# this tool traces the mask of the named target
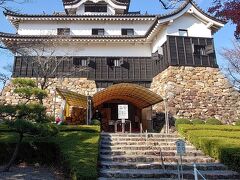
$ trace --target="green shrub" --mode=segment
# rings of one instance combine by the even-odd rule
[[[222,125],[222,122],[217,119],[213,118],[209,118],[208,120],[207,118],[206,124],[213,125]]]
[[[192,123],[189,119],[185,119],[181,118],[183,119],[177,119],[175,122],[175,126],[178,126],[180,124],[192,124]]]
[[[99,120],[95,119],[93,119],[91,123],[91,125],[101,125],[101,122]]]
[[[205,122],[203,120],[199,119],[193,119],[192,122],[192,124],[196,125],[197,124],[205,124]]]
[[[207,154],[216,159],[218,159],[223,163],[227,165],[233,170],[238,171],[240,172],[240,127],[236,126],[226,125],[190,125],[182,124],[177,127],[180,134],[182,135],[199,149],[200,149],[206,154]]]
[[[21,145],[20,152],[18,158],[18,162],[23,160],[29,163],[38,163],[51,165],[55,165],[57,164],[62,167],[66,176],[69,176],[68,179],[80,179],[93,180],[97,179],[98,174],[97,167],[98,158],[99,152],[99,134],[100,130],[99,126],[56,126],[62,129],[58,135],[47,139],[35,139],[35,141],[31,138],[25,138],[24,142]],[[0,132],[0,165],[6,163],[10,158],[16,144],[17,138],[17,133]]]

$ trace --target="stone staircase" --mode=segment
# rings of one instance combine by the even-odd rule
[[[100,163],[100,175],[99,180],[108,180],[112,179],[125,180],[135,179],[142,180],[146,179],[150,180],[163,179],[178,179],[178,165],[179,156],[176,155],[176,147],[175,143],[179,138],[177,134],[168,134],[170,135],[162,134],[118,134],[102,133],[101,136]],[[183,171],[184,179],[194,179],[193,170],[193,163],[196,163],[197,168],[206,179],[240,179],[240,175],[238,173],[228,170],[226,166],[217,162],[213,159],[205,155],[187,142],[186,147],[186,154],[183,158]]]

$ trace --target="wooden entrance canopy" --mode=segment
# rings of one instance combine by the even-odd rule
[[[75,92],[70,91],[65,89],[56,88],[56,90],[60,96],[64,99],[65,99],[69,106],[73,106],[80,107],[87,109],[87,96],[82,95]]]
[[[94,107],[96,107],[105,102],[112,100],[124,100],[129,102],[133,104],[141,109],[148,107],[163,101],[163,100],[160,96],[144,87],[143,87],[139,85],[127,83],[120,83],[122,84],[117,84],[109,87],[97,93],[93,96],[93,101]]]

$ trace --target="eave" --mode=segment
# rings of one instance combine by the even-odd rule
[[[199,19],[203,20],[207,20],[213,22],[213,27],[214,25],[216,29],[217,28],[223,27],[226,22],[215,18],[206,13],[200,8],[191,0],[188,0],[180,6],[177,10],[171,12],[171,13],[160,15],[150,15],[130,14],[108,15],[107,14],[97,15],[70,15],[64,14],[44,15],[46,14],[38,15],[31,15],[25,14],[15,13],[11,11],[4,12],[5,16],[7,16],[7,17],[16,28],[18,28],[20,22],[23,21],[154,21],[157,17],[159,21],[164,22],[168,21],[173,20],[179,17],[178,15],[181,15],[185,13],[192,13],[188,11],[190,6],[193,6],[196,12],[195,13],[198,17],[203,16]]]
[[[127,42],[134,43],[147,43],[146,41],[146,37],[144,36],[93,36],[76,36],[72,35],[68,36],[46,35],[23,35],[4,33],[0,33],[0,42],[1,40],[4,44],[21,42],[47,42],[65,42],[63,43],[70,42],[90,42],[97,43],[101,42],[124,43],[129,43]]]

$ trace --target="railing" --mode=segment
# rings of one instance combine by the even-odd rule
[[[198,170],[196,166],[196,164],[192,165],[194,166],[194,180],[198,180],[198,174],[203,180],[207,180],[206,179]]]

